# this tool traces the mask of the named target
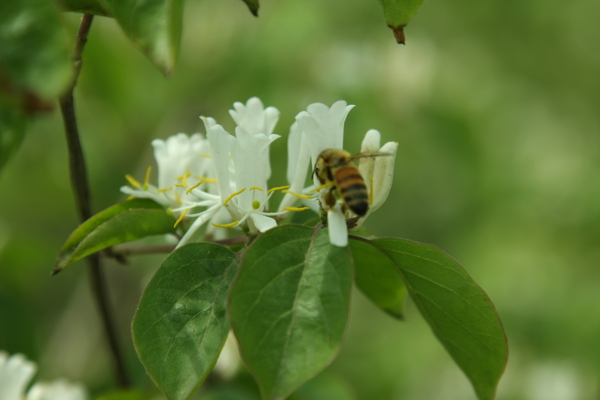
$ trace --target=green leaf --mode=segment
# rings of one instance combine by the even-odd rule
[[[58,273],[69,264],[82,258],[101,250],[117,244],[128,242],[149,236],[175,232],[175,219],[170,215],[157,203],[149,199],[132,199],[115,205],[97,214],[78,227],[71,235],[59,253],[56,266],[52,274]]]
[[[157,385],[165,394],[169,400],[183,400],[188,398],[204,380],[216,362],[229,331],[229,327],[226,316],[226,304],[227,294],[237,268],[236,255],[225,247],[211,243],[192,243],[178,249],[165,260],[146,288],[140,302],[132,324],[134,344],[139,356],[147,371]]]
[[[258,16],[259,4],[259,0],[243,0],[246,4],[251,12],[254,16]]]
[[[494,306],[487,295],[455,260],[436,247],[400,239],[376,239],[369,242],[387,255],[399,270],[404,278],[411,297],[437,337],[471,382],[480,400],[491,400],[495,398],[496,388],[505,368],[508,354],[507,340],[500,319]]]
[[[353,275],[351,260],[348,249],[332,246],[329,242],[327,229],[318,230],[296,225],[285,225],[268,231],[257,239],[248,250],[230,294],[229,307],[229,316],[243,359],[258,382],[263,398],[267,400],[286,397],[330,363],[336,355],[343,339],[348,315],[349,299]]]
[[[64,29],[59,11],[51,1],[45,0],[21,0],[17,1],[0,1],[0,68],[3,80],[0,84],[3,92],[30,92],[45,98],[52,98],[58,96],[70,83],[73,72],[70,56],[71,43]]]
[[[63,10],[67,11],[92,14],[103,16],[110,16],[110,12],[102,6],[100,0],[56,0],[59,4]]]
[[[109,11],[112,16],[116,19],[123,30],[134,44],[166,75],[171,73],[175,65],[179,50],[182,26],[183,6],[183,0],[99,0],[104,9]]]
[[[11,108],[3,108],[0,103],[0,170],[4,167],[11,156],[18,148],[22,142],[25,134],[25,116],[20,110]]]
[[[358,288],[377,306],[387,313],[396,318],[403,319],[403,315],[404,306],[407,295],[407,289],[400,273],[396,267],[386,255],[369,243],[361,240],[352,240],[352,236],[349,242],[352,252],[355,269],[355,282]]]
[[[386,22],[393,31],[396,39],[398,43],[404,44],[405,42],[404,27],[409,23],[419,10],[425,0],[379,0],[383,9]]]

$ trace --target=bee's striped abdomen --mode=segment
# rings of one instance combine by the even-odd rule
[[[335,182],[337,187],[347,206],[358,216],[364,216],[367,212],[369,204],[369,198],[367,189],[364,180],[357,168],[350,166],[346,166],[337,169],[334,174]]]

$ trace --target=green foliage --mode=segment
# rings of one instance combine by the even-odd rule
[[[246,4],[254,16],[258,16],[259,4],[259,0],[243,0]]]
[[[407,290],[400,273],[387,256],[367,242],[355,239],[349,241],[355,268],[355,284],[373,303],[387,313],[396,318],[402,319],[404,315],[404,306],[407,295]]]
[[[348,249],[331,246],[326,229],[316,231],[307,227],[292,225],[286,225],[271,230],[259,237],[246,253],[230,295],[229,308],[230,321],[239,344],[241,354],[251,372],[255,376],[265,400],[286,397],[330,363],[337,353],[342,341],[346,325],[353,271]]]
[[[132,42],[165,74],[170,74],[174,68],[179,50],[182,26],[183,8],[183,0],[99,0],[102,5],[117,21]]]
[[[0,1],[0,84],[3,92],[16,93],[30,92],[45,99],[57,96],[67,87],[72,77],[73,69],[69,58],[71,45],[62,24],[61,17],[58,10],[52,2],[44,0],[22,0],[18,1]]]
[[[4,167],[11,156],[18,148],[23,140],[25,132],[26,123],[24,113],[16,108],[2,108],[0,102],[0,170]]]
[[[110,12],[104,7],[101,0],[57,0],[63,10],[68,11],[76,12],[85,13],[104,16],[110,16]]]
[[[175,232],[175,220],[171,215],[167,214],[161,206],[152,200],[148,199],[131,199],[115,205],[97,214],[79,226],[71,235],[59,253],[56,265],[52,273],[55,274],[59,272],[71,263],[96,252],[117,244],[124,243],[150,236]]]
[[[135,347],[148,373],[170,400],[180,400],[187,399],[206,377],[215,363],[229,332],[229,328],[226,317],[226,297],[237,268],[235,253],[220,245],[205,243],[193,243],[179,248],[165,260],[145,290],[134,318],[132,328]]]
[[[379,0],[383,9],[386,22],[390,28],[394,31],[394,34],[398,43],[404,44],[405,40],[404,32],[404,28],[416,14],[424,2],[426,0]]]
[[[411,297],[439,340],[470,380],[480,400],[490,400],[495,398],[496,388],[506,365],[508,353],[506,337],[499,317],[489,297],[471,278],[457,262],[436,247],[400,239],[386,239],[367,240],[361,239],[386,255],[394,264],[405,280]]]

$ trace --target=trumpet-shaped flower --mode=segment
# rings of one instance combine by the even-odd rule
[[[337,101],[331,108],[319,103],[310,105],[306,110],[297,115],[296,122],[291,129],[288,145],[288,172],[287,177],[291,187],[282,201],[280,209],[293,205],[299,196],[309,207],[316,209],[319,204],[325,204],[323,196],[330,191],[332,187],[321,187],[317,177],[313,175],[314,185],[304,189],[307,166],[313,167],[322,151],[328,148],[343,149],[344,122],[352,106],[343,101]],[[386,156],[376,157],[366,157],[361,159],[359,169],[369,192],[369,201],[370,209],[364,217],[356,218],[355,227],[360,226],[366,217],[384,202],[391,188],[395,155],[397,150],[397,143],[390,142],[379,149],[380,137],[379,132],[372,130],[367,133],[363,142],[362,153],[379,154],[386,153]],[[329,227],[330,243],[341,247],[346,246],[348,242],[347,214],[339,203],[327,210],[327,223]],[[307,194],[318,190],[320,197],[319,201],[306,199]]]
[[[208,152],[208,142],[201,134],[195,134],[189,137],[181,132],[164,140],[156,139],[151,143],[154,148],[154,154],[158,167],[158,186],[149,183],[150,173],[150,168],[148,168],[144,182],[140,183],[130,176],[126,176],[131,186],[122,186],[121,191],[135,197],[152,199],[164,206],[172,209],[180,207],[185,200],[193,200],[189,196],[189,188],[195,185],[214,183],[214,179],[207,174],[212,172],[211,162]]]
[[[25,388],[35,373],[36,367],[34,363],[25,359],[22,355],[17,354],[10,357],[4,352],[0,352],[0,400],[86,400],[87,396],[85,390],[81,385],[71,384],[63,380],[56,381],[51,383],[38,383],[31,387],[25,397]]]
[[[176,210],[188,210],[198,207],[207,207],[199,213],[188,215],[196,218],[178,245],[184,245],[201,226],[210,221],[212,226],[221,227],[237,227],[246,225],[251,233],[264,232],[276,226],[277,222],[273,217],[288,211],[272,213],[268,212],[268,202],[274,190],[268,190],[267,183],[270,174],[269,157],[269,145],[280,136],[272,133],[273,127],[277,120],[278,111],[271,106],[264,111],[261,101],[254,98],[249,100],[245,108],[240,102],[235,104],[236,111],[230,112],[238,124],[235,131],[236,135],[232,136],[221,126],[212,119],[203,118],[207,132],[207,136],[217,189],[216,193],[209,193],[200,188],[191,189],[189,194],[196,197],[197,201],[187,201],[185,205]],[[232,221],[226,224],[215,220],[216,216],[223,216],[222,209],[226,209]]]

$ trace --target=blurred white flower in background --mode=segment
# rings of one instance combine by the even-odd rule
[[[25,388],[35,373],[37,368],[33,362],[29,361],[21,354],[16,354],[9,357],[7,353],[0,351],[0,400],[88,400],[87,393],[81,384],[72,384],[64,380],[60,380],[49,383],[37,383],[30,388],[25,396]]]

